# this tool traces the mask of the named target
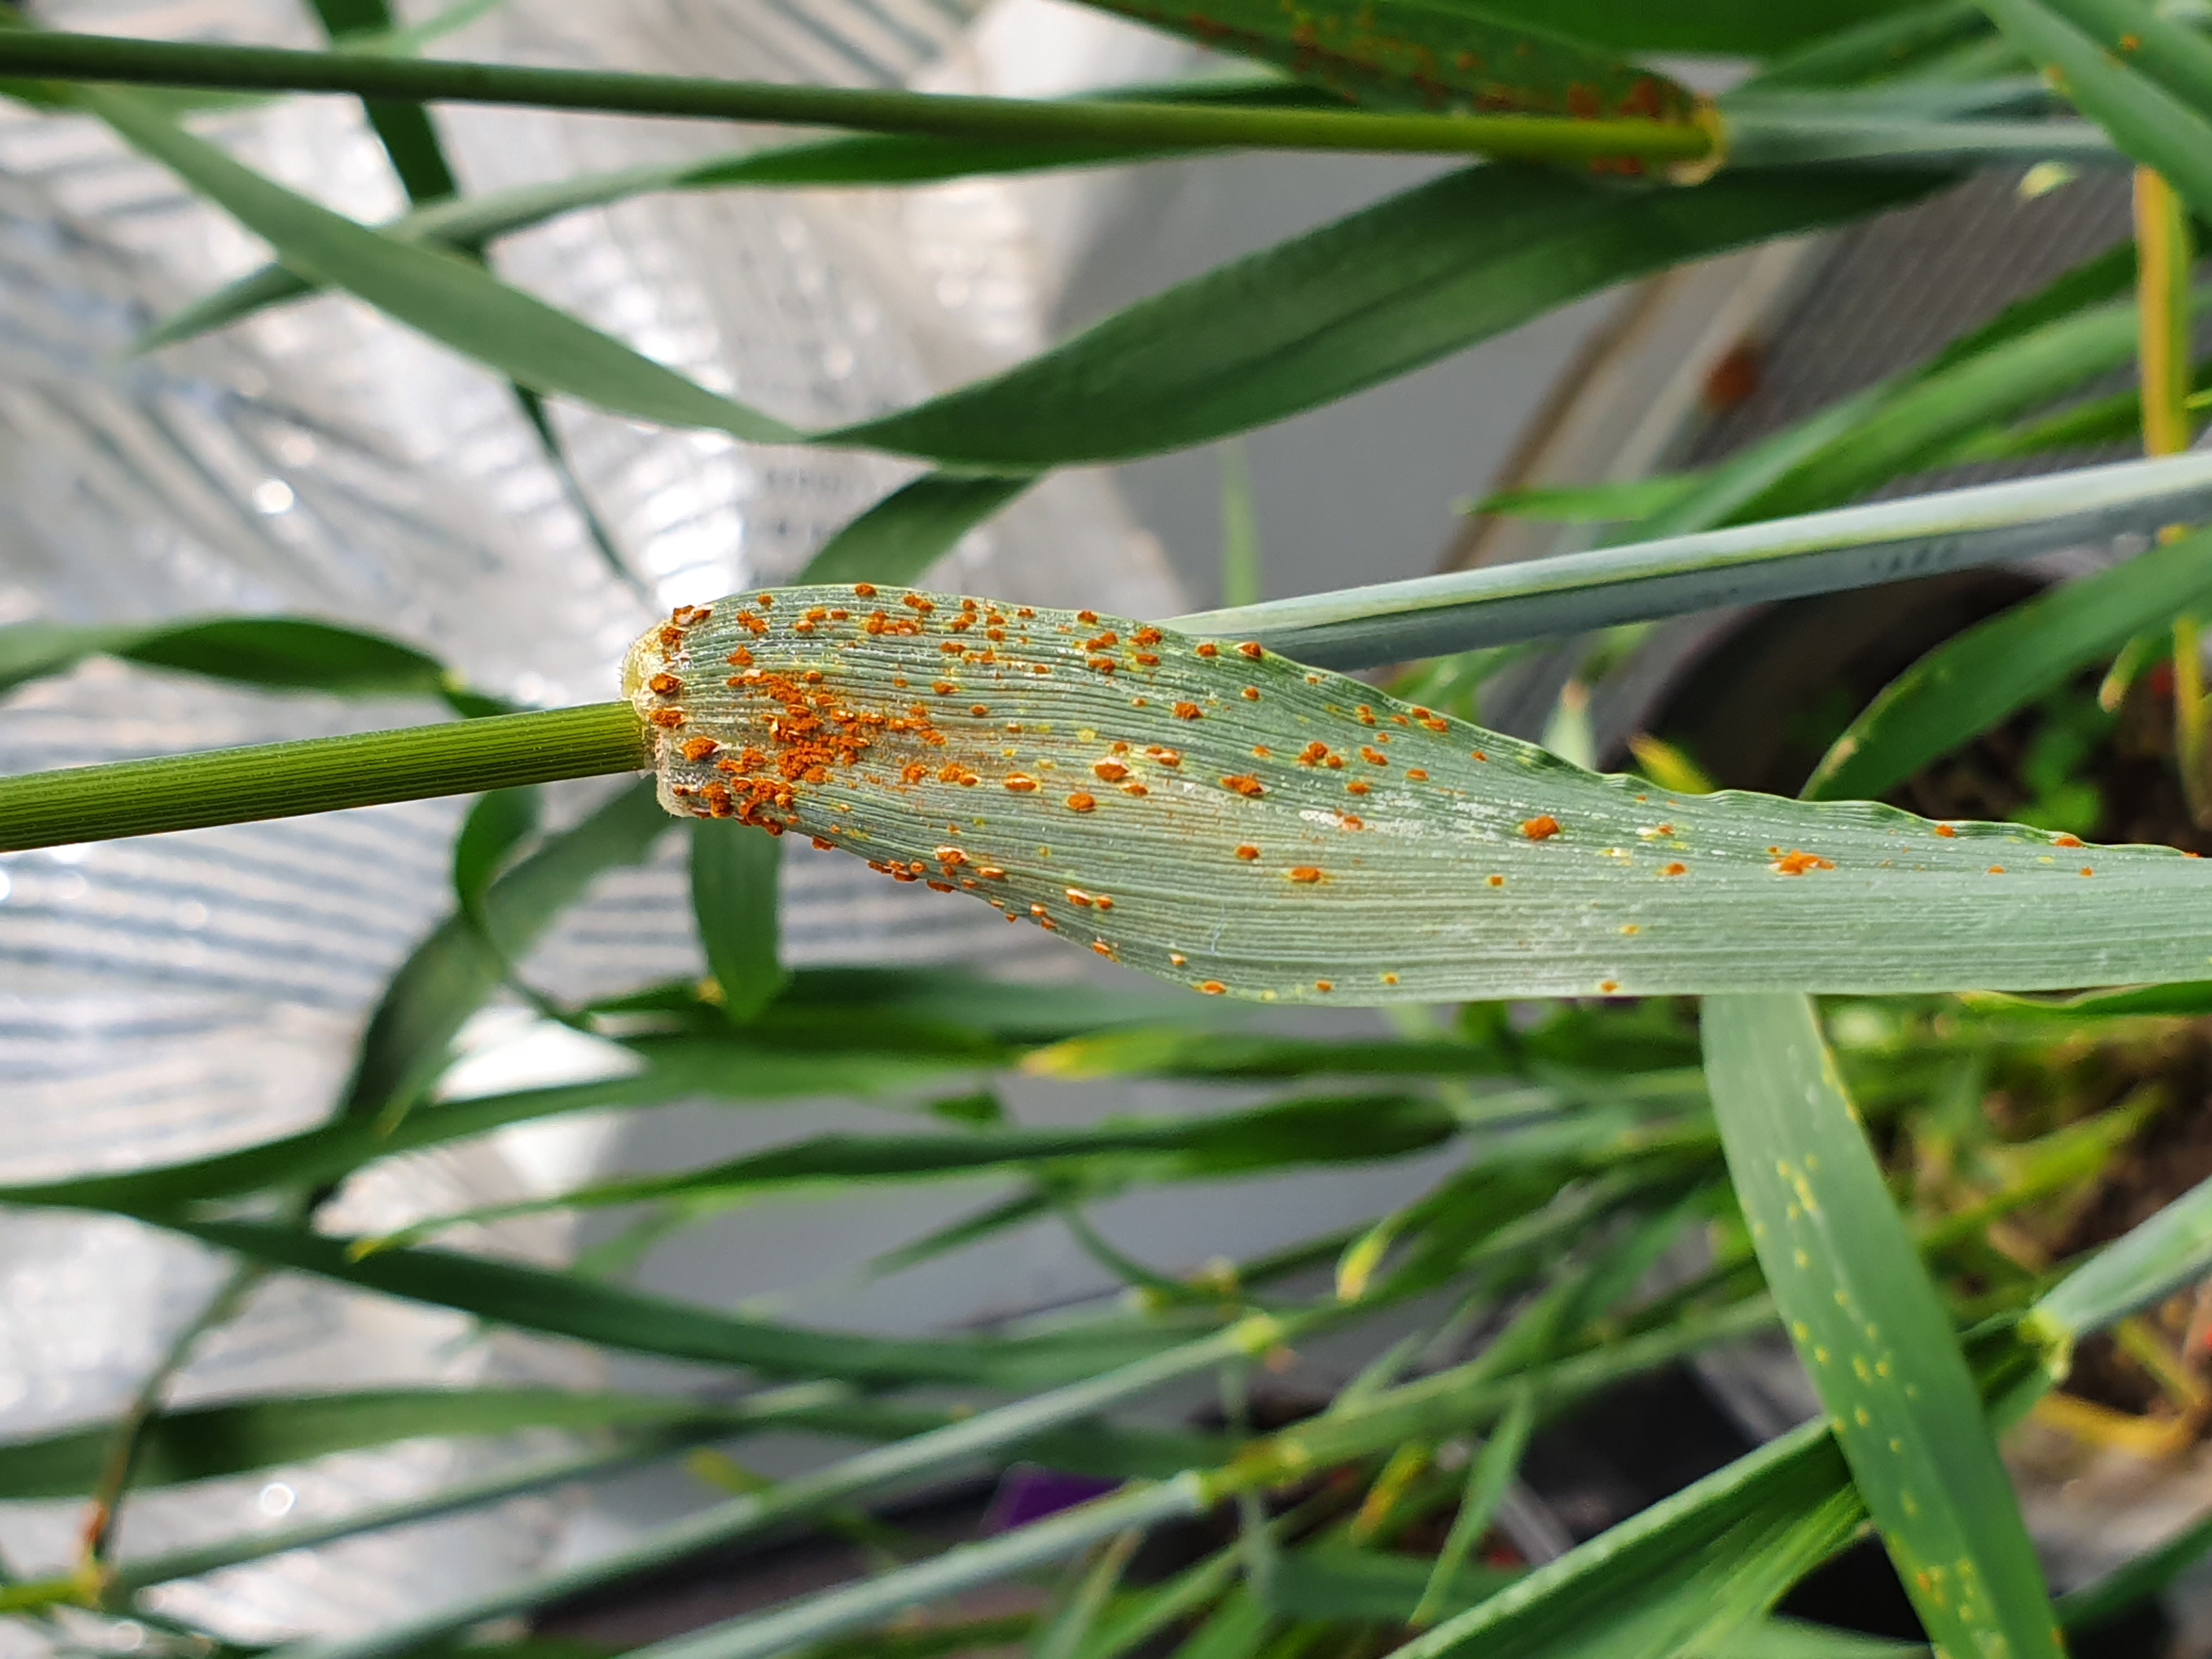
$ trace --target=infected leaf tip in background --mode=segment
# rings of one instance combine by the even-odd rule
[[[1868,803],[1810,804],[1749,794],[1681,796],[1633,778],[1599,776],[1541,750],[1235,640],[1204,640],[1122,619],[860,584],[782,589],[678,609],[631,649],[623,687],[654,735],[662,804],[681,816],[732,818],[858,854],[892,878],[971,895],[1103,956],[1200,991],[1269,1000],[1357,1002],[1795,988],[1839,991],[2051,988],[2203,975],[2212,953],[2212,872],[2169,848],[2090,848],[2018,825],[1940,825]]]

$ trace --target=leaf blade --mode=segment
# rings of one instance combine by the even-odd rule
[[[2063,1651],[2043,1575],[1951,1322],[1893,1204],[1804,996],[1774,994],[1708,999],[1704,1012],[1711,1087],[1732,1174],[1762,1265],[1864,1502],[1881,1530],[1905,1588],[1937,1646],[1946,1651],[2057,1656]]]
[[[2074,848],[2042,832],[1997,825],[1938,826],[1886,808],[1733,794],[1687,796],[1585,772],[1539,750],[1273,655],[1251,641],[1200,639],[1095,613],[1015,612],[976,600],[823,586],[724,601],[641,640],[624,673],[640,712],[660,733],[661,798],[672,811],[800,830],[909,881],[926,874],[1128,965],[1207,993],[1301,1003],[1670,994],[1791,986],[1833,990],[2002,989],[2204,976],[2212,872],[2169,848]]]

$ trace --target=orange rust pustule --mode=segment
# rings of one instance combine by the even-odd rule
[[[925,744],[941,746],[946,740],[920,708],[902,715],[848,708],[838,696],[820,687],[820,676],[801,677],[755,667],[729,682],[732,690],[766,705],[758,724],[765,743],[717,764],[723,777],[707,797],[712,814],[777,830],[795,822],[799,787],[822,784],[855,768],[887,732],[907,732]],[[899,775],[911,783],[917,763],[908,763]]]

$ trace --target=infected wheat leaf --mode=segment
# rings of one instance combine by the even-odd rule
[[[730,817],[856,854],[893,878],[968,893],[1100,954],[1202,991],[1268,1000],[1369,1002],[1553,994],[1650,994],[1792,988],[1832,991],[2047,988],[2207,976],[2212,953],[2212,870],[2164,848],[2076,849],[2017,825],[1937,825],[1877,805],[1803,803],[1738,793],[1693,797],[1584,771],[1546,752],[1234,640],[1197,640],[1138,622],[861,585],[783,589],[681,609],[632,647],[624,689],[656,736],[662,803],[679,815]]]

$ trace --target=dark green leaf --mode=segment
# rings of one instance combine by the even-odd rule
[[[271,617],[210,618],[143,625],[74,626],[35,621],[0,629],[0,693],[38,678],[65,672],[87,658],[98,655],[265,690],[317,692],[349,697],[444,696],[453,682],[440,663],[412,647],[371,632],[306,618]]]
[[[1726,173],[1699,188],[1630,193],[1528,167],[1499,164],[1450,175],[1263,252],[1239,260],[1133,307],[997,378],[823,438],[889,448],[973,467],[1018,471],[1177,449],[1282,418],[1404,374],[1612,283],[1735,246],[1843,222],[1914,199],[1944,180],[1941,173]]]
[[[788,977],[779,957],[779,878],[781,841],[757,834],[729,820],[707,819],[690,824],[690,892],[696,927],[726,1017],[741,1024],[755,1018],[780,994]]]
[[[398,1389],[234,1401],[169,1409],[149,1421],[132,1470],[133,1487],[155,1487],[228,1476],[280,1464],[421,1437],[504,1435],[533,1428],[658,1430],[701,1417],[702,1408],[678,1397],[570,1393],[551,1389]],[[0,1492],[10,1500],[74,1497],[94,1490],[115,1429],[104,1423],[0,1445]],[[739,1407],[706,1413],[729,1433],[749,1415]]]
[[[1085,1176],[1091,1164],[1139,1160],[1156,1180],[1212,1179],[1312,1165],[1334,1167],[1399,1157],[1433,1147],[1452,1138],[1460,1127],[1453,1113],[1434,1102],[1398,1096],[1364,1096],[1295,1101],[1212,1117],[1105,1124],[1079,1129],[981,1128],[969,1133],[869,1137],[828,1134],[707,1168],[605,1182],[561,1195],[427,1220],[391,1236],[404,1242],[460,1224],[550,1209],[592,1208],[673,1198],[729,1201],[762,1190],[826,1182],[840,1188],[874,1181],[908,1181],[1014,1170],[1032,1170],[1041,1178]]]
[[[1182,10],[1150,0],[1087,0],[1090,3],[1224,51],[1263,61],[1365,108],[1523,113],[1690,121],[1696,112],[1696,96],[1673,81],[1543,26],[1490,14],[1461,0],[1443,7],[1402,0],[1360,0],[1356,5],[1313,0],[1292,9],[1261,0],[1210,0],[1202,10]]]
[[[394,1249],[354,1260],[344,1241],[270,1224],[164,1220],[161,1224],[251,1259],[386,1294],[459,1310],[487,1321],[629,1351],[781,1375],[830,1376],[858,1382],[910,1382],[926,1380],[1033,1386],[1088,1375],[1164,1347],[1175,1339],[1171,1330],[1108,1330],[1006,1340],[878,1339],[818,1331],[738,1316],[535,1267],[434,1250]]]
[[[1909,1595],[1939,1650],[2057,1656],[2063,1652],[2043,1576],[1971,1372],[1940,1296],[1926,1273],[1821,1038],[1810,1000],[1799,995],[1711,997],[1702,1015],[1711,1091],[1735,1183],[1762,1267],[1866,1505],[1880,1528]]]
[[[1931,3],[1869,9],[1879,14],[1832,29],[1769,61],[1754,85],[1844,86],[1893,75],[1929,54],[1987,36],[1990,26],[1973,0],[1935,0]]]
[[[92,87],[78,92],[78,100],[149,157],[160,161],[276,248],[284,263],[301,274],[347,289],[428,336],[473,356],[537,392],[568,393],[641,420],[724,430],[753,441],[788,442],[799,436],[793,428],[706,390],[682,375],[494,277],[465,259],[378,234],[269,180],[121,93]]]
[[[795,580],[810,583],[867,581],[899,584],[915,582],[967,533],[984,523],[1033,483],[1035,476],[975,476],[929,472],[907,484],[847,525],[811,558]]]
[[[342,1118],[379,1121],[410,1106],[446,1064],[448,1044],[464,1023],[503,982],[509,963],[519,961],[544,931],[607,869],[641,860],[670,824],[648,784],[625,787],[574,827],[555,836],[485,890],[483,933],[457,915],[441,923],[396,972],[368,1024],[339,1111]]]
[[[1766,4],[1765,0],[1675,0],[1666,5],[1646,4],[1644,0],[1483,0],[1483,10],[1495,17],[1514,19],[1624,51],[1672,52],[1759,57],[1799,46],[1873,19],[1888,16],[1907,8],[1895,0],[1797,0],[1788,5]]]
[[[1266,1587],[1265,1603],[1271,1612],[1293,1618],[1397,1626],[1409,1622],[1431,1576],[1431,1564],[1419,1557],[1321,1547],[1285,1553]],[[1484,1600],[1521,1575],[1495,1567],[1462,1565],[1443,1582],[1437,1604],[1455,1613]]]
[[[538,793],[533,787],[493,791],[480,797],[470,811],[454,842],[452,879],[460,915],[473,923],[488,941],[492,924],[485,908],[485,898],[492,883],[508,863],[516,848],[537,831],[539,810]]]

